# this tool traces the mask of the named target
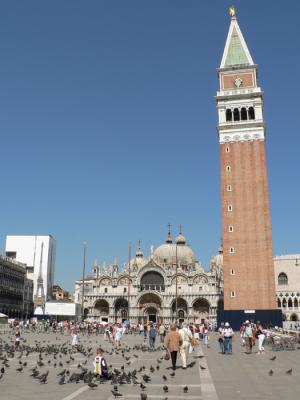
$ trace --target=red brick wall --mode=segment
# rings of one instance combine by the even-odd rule
[[[252,72],[244,73],[243,73],[221,74],[221,89],[227,90],[228,89],[236,89],[234,82],[236,78],[240,78],[242,79],[242,83],[241,88],[251,87],[255,87],[254,72],[250,71]]]
[[[226,144],[221,144],[221,159],[222,225],[224,267],[224,310],[257,309],[276,309],[274,271],[272,247],[272,236],[265,152],[265,142],[256,140],[251,142],[238,142]],[[234,211],[228,212],[227,207],[231,203]],[[234,254],[229,253],[230,246],[236,249]],[[233,233],[228,232],[229,225],[233,225]],[[232,192],[227,191],[227,185],[232,185]],[[235,291],[236,297],[231,297],[231,290]],[[231,168],[231,172],[225,171],[228,164]],[[230,273],[232,267],[235,271],[235,276]],[[226,147],[230,147],[230,152],[226,153]]]

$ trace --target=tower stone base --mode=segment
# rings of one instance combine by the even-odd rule
[[[268,326],[273,327],[275,326],[282,327],[282,311],[279,309],[275,309],[271,310],[251,310],[251,312],[244,310],[217,310],[217,318],[218,328],[222,322],[229,322],[233,330],[239,330],[242,323],[248,320],[260,321],[263,326]]]

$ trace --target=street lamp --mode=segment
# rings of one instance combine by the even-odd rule
[[[84,300],[85,282],[85,275],[86,257],[86,253],[87,243],[85,240],[83,243],[83,269],[82,286],[82,294],[81,311],[81,318],[83,321],[84,317]]]

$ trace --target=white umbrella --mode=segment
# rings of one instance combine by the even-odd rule
[[[2,313],[0,313],[0,318],[8,318],[8,316]]]

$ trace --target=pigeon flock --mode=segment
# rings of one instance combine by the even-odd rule
[[[162,399],[167,400],[169,391],[168,384],[176,383],[176,370],[169,373],[159,374],[163,363],[165,364],[163,370],[171,363],[164,360],[162,347],[157,347],[154,351],[145,344],[136,344],[131,347],[126,345],[118,349],[112,347],[104,351],[104,356],[109,364],[112,356],[118,356],[121,362],[117,368],[110,364],[108,377],[102,378],[94,373],[93,364],[95,353],[95,344],[99,341],[89,339],[85,345],[81,343],[77,348],[77,352],[73,353],[69,340],[62,342],[56,337],[55,343],[46,340],[44,335],[43,340],[34,340],[33,344],[29,345],[26,339],[22,339],[21,351],[14,352],[10,342],[0,339],[0,384],[5,381],[5,374],[13,372],[17,378],[19,373],[25,375],[36,384],[46,385],[50,375],[55,378],[58,385],[86,384],[90,390],[96,390],[102,385],[110,385],[111,395],[115,398],[121,398],[123,395],[122,391],[125,385],[133,385],[135,393],[139,392],[141,400],[148,400],[148,389],[147,385],[151,383],[154,376],[161,380],[161,387]],[[142,360],[147,357],[151,351],[153,364],[147,367]],[[190,392],[188,385],[182,385],[181,392],[183,397]],[[195,367],[196,361],[192,361],[187,367],[191,368]],[[139,360],[135,369],[131,364]],[[78,359],[82,360],[77,363]]]

